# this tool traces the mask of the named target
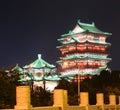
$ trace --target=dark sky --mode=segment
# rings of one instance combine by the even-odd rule
[[[56,48],[56,46],[60,44],[57,42],[57,38],[60,38],[60,35],[66,33],[70,30],[74,28],[76,24],[76,22],[79,18],[82,22],[90,23],[94,21],[97,27],[103,31],[112,33],[113,35],[106,40],[112,44],[108,51],[112,60],[109,64],[109,67],[113,70],[120,70],[120,34],[119,36],[120,30],[120,5],[119,0],[63,0],[32,0],[34,1],[28,0],[4,0],[0,2],[0,57],[0,68],[4,67],[6,68],[17,63],[21,66],[23,66],[30,63],[36,59],[37,59],[37,54],[41,52],[43,59],[44,59],[50,63],[55,64],[56,60],[58,60],[59,52]]]

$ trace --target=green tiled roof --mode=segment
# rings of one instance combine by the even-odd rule
[[[32,79],[30,78],[21,78],[21,79],[17,81],[22,82],[30,81]]]
[[[31,68],[29,67],[36,68],[42,68],[46,67],[50,68],[54,68],[55,66],[48,63],[44,60],[41,58],[41,54],[38,54],[38,59],[33,62],[30,64],[25,66],[24,68]]]
[[[69,32],[66,34],[61,35],[62,37],[72,35],[74,34],[70,29]]]
[[[43,77],[33,77],[33,79],[29,78],[23,78],[18,81],[21,81],[19,82],[32,80],[37,81],[44,81],[42,80],[49,81],[58,81],[62,79],[56,75],[56,76]]]
[[[98,41],[85,40],[84,42],[80,42],[76,39],[73,37],[71,37],[75,40],[74,41],[70,40],[72,41],[67,42],[60,46],[55,47],[57,48],[61,48],[65,46],[66,45],[71,44],[76,42],[79,43],[83,43],[88,42],[92,43],[99,44],[109,45],[110,47],[111,43],[108,43],[104,42],[106,43],[96,42]]]
[[[57,76],[45,77],[45,80],[50,81],[58,81],[62,79],[56,75]]]
[[[80,19],[79,21],[78,19],[77,24],[84,30],[79,33],[88,32],[98,34],[113,35],[111,33],[105,32],[104,32],[100,30],[96,27],[94,22],[91,23],[93,24],[89,24],[80,22]],[[63,37],[76,34],[77,33],[73,33],[73,31],[69,31],[69,33],[61,35]],[[60,40],[62,40],[61,38]]]
[[[61,41],[66,39],[62,37],[62,38],[57,39],[57,41]]]
[[[16,65],[14,68],[13,67],[11,71],[17,70],[19,74],[22,73],[23,73],[23,69],[17,64]]]
[[[105,32],[104,32],[100,30],[96,27],[94,22],[91,23],[93,24],[81,23],[80,20],[78,20],[77,23],[78,23],[80,27],[83,27],[81,28],[87,31],[85,32],[89,31],[88,32],[100,34],[111,35],[111,33]]]
[[[61,37],[70,36],[77,34],[79,34],[87,31],[85,30],[84,30],[79,33],[74,33],[71,31],[69,31],[69,33],[61,35]]]
[[[62,60],[57,61],[58,63],[63,61],[64,60],[79,59],[88,59],[88,58],[92,59],[105,60],[111,60],[111,58],[105,58],[97,57],[85,56],[80,56],[82,57],[76,56],[70,56],[66,58],[62,58],[64,59]]]

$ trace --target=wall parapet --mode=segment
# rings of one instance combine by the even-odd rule
[[[72,109],[79,110],[120,110],[120,95],[119,98],[119,104],[116,104],[116,96],[114,95],[110,95],[109,98],[109,104],[104,104],[104,97],[103,93],[100,93],[96,94],[96,105],[90,105],[89,102],[89,96],[88,92],[80,92],[80,104],[77,106],[69,106],[68,103],[68,97],[67,90],[60,89],[56,89],[54,90],[53,99],[53,106],[37,107],[32,107],[31,103],[30,92],[30,87],[28,86],[18,86],[16,89],[16,104],[14,108],[14,110],[74,110]],[[11,110],[10,108],[9,110]]]

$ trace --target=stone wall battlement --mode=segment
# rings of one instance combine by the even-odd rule
[[[28,86],[18,86],[16,89],[16,104],[14,108],[14,110],[74,110],[72,109],[77,110],[120,110],[120,95],[119,98],[119,104],[116,104],[116,96],[114,95],[110,95],[109,98],[109,104],[104,104],[104,97],[103,93],[100,93],[96,94],[96,105],[90,105],[89,102],[89,94],[86,92],[80,92],[80,104],[77,106],[69,106],[68,103],[68,99],[67,90],[59,89],[55,89],[53,95],[53,102],[54,100],[53,106],[37,107],[32,107],[30,100],[31,100],[30,97],[30,87]]]

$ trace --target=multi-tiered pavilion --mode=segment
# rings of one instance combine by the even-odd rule
[[[42,60],[41,54],[38,54],[38,59],[37,59],[31,63],[27,65],[26,64],[23,68],[23,76],[19,81],[27,83],[25,82],[32,82],[33,89],[37,87],[41,87],[45,89],[46,90],[48,90],[53,91],[54,89],[57,85],[59,81],[60,80],[61,80],[56,73],[56,66],[55,66],[51,64],[50,64],[43,59]]]
[[[80,76],[84,76],[81,78],[84,78],[88,76],[92,76],[93,75],[98,74],[103,70],[107,68],[107,65],[111,58],[108,58],[107,48],[112,44],[106,42],[106,39],[112,34],[110,33],[101,31],[96,27],[94,22],[92,22],[92,24],[83,23],[78,20],[76,25],[74,29],[69,31],[69,33],[60,36],[62,37],[57,40],[59,41],[61,45],[56,47],[61,51],[61,53],[60,60],[56,62],[60,65],[61,68],[60,73],[61,77],[70,78],[68,79],[72,78],[77,75],[80,74]]]

